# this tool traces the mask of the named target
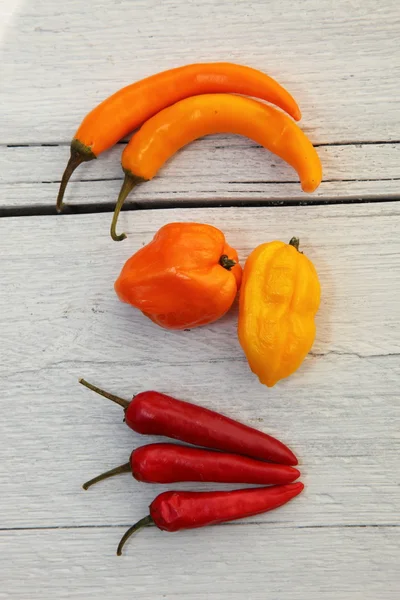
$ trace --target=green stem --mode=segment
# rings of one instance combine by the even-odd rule
[[[131,467],[130,462],[124,464],[105,472],[83,484],[82,488],[86,490],[91,486],[101,481],[109,478],[121,473],[126,473],[131,472]]]
[[[237,264],[234,260],[230,259],[229,259],[228,255],[222,255],[220,258],[219,263],[222,267],[228,270],[230,270]]]
[[[71,176],[75,170],[82,162],[86,162],[97,158],[96,156],[89,147],[83,144],[78,140],[74,139],[71,144],[70,157],[62,177],[58,194],[56,204],[56,209],[59,214],[64,208],[63,199],[66,188]]]
[[[294,237],[289,241],[289,245],[293,246],[297,250],[299,251],[299,244],[300,242],[299,238],[295,237]]]
[[[118,546],[117,550],[117,554],[119,557],[122,553],[122,549],[126,542],[131,536],[133,534],[144,527],[154,524],[154,521],[150,515],[148,515],[139,521],[127,530],[121,539]]]
[[[80,383],[89,389],[102,396],[116,403],[122,407],[126,410],[131,402],[114,395],[103,390],[81,378],[78,383]]]
[[[119,215],[125,200],[134,187],[138,184],[147,181],[140,177],[136,176],[129,171],[125,171],[125,177],[118,198],[115,208],[111,225],[110,232],[111,236],[114,241],[121,241],[126,238],[126,234],[124,233],[118,235],[116,232],[116,227]]]

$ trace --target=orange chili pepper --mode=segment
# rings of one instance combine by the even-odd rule
[[[226,242],[224,234],[216,228],[209,225],[193,223],[171,223],[161,228],[150,243],[139,250],[125,264],[115,284],[115,290],[120,299],[139,309],[148,317],[160,326],[171,329],[191,328],[210,323],[222,317],[231,307],[240,286],[242,271],[237,254]]]
[[[102,102],[84,118],[71,143],[71,156],[63,175],[57,200],[57,210],[61,211],[63,198],[67,184],[74,170],[83,162],[95,159],[102,152],[110,148],[118,141],[159,111],[182,99],[195,95],[217,92],[224,93],[228,92],[252,96],[271,102],[286,111],[296,120],[300,120],[301,116],[300,109],[293,98],[277,81],[265,74],[249,67],[227,63],[206,63],[189,65],[162,72],[125,87]]]
[[[311,142],[298,126],[286,115],[274,108],[251,99],[227,94],[209,94],[185,99],[163,110],[147,121],[137,133],[131,138],[122,155],[122,166],[125,173],[125,177],[116,206],[111,227],[111,236],[116,242],[126,238],[125,234],[116,235],[116,223],[124,201],[135,185],[152,179],[165,162],[178,150],[195,139],[212,133],[232,133],[249,137],[286,161],[297,171],[301,181],[302,189],[306,192],[313,192],[322,180],[322,169],[319,157]]]

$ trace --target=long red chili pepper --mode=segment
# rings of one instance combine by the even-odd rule
[[[154,443],[137,448],[131,454],[129,462],[104,473],[85,483],[82,488],[88,489],[91,485],[120,473],[131,472],[136,480],[149,483],[168,483],[188,481],[197,482],[244,483],[265,485],[290,483],[299,477],[300,473],[297,469],[289,466],[262,462],[243,456],[212,451],[167,443]]]
[[[299,494],[305,487],[300,481],[292,484],[252,489],[244,489],[226,492],[183,492],[173,491],[165,492],[157,496],[150,506],[150,514],[133,525],[123,536],[118,546],[117,554],[121,555],[124,544],[132,534],[143,527],[154,524],[161,530],[173,532],[183,529],[192,529],[234,520],[263,513],[281,506]]]
[[[138,433],[164,436],[196,445],[233,453],[241,454],[262,460],[289,465],[294,465],[298,464],[297,458],[289,448],[275,438],[208,409],[185,402],[155,391],[142,392],[133,397],[131,402],[104,391],[82,379],[80,383],[99,394],[115,402],[125,409],[125,420],[128,426]]]

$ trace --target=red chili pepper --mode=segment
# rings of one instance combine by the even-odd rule
[[[162,484],[187,481],[198,482],[242,483],[268,485],[273,484],[284,484],[292,482],[299,477],[300,473],[297,469],[289,466],[262,462],[243,456],[212,451],[166,443],[156,443],[143,446],[134,450],[131,454],[129,462],[104,473],[85,483],[82,487],[87,490],[91,485],[120,473],[131,472],[135,479],[142,482]]]
[[[133,525],[123,536],[118,546],[117,554],[121,555],[124,544],[132,534],[143,527],[154,524],[161,530],[173,532],[183,529],[197,528],[256,515],[276,508],[286,503],[299,494],[305,487],[300,481],[292,484],[252,489],[244,489],[226,492],[183,492],[173,491],[165,492],[157,496],[150,506],[150,514]]]
[[[80,383],[99,394],[115,402],[124,408],[126,424],[137,432],[143,434],[160,435],[196,445],[233,453],[241,454],[262,460],[289,465],[298,465],[297,459],[291,450],[281,442],[275,438],[208,409],[191,404],[154,391],[142,392],[133,397],[132,401],[128,401],[106,392],[82,379]]]

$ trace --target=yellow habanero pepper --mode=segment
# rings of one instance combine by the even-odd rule
[[[279,380],[292,374],[300,365],[311,348],[314,341],[316,330],[314,318],[320,303],[320,285],[316,271],[310,260],[299,251],[299,240],[293,237],[289,244],[277,241],[260,245],[250,255],[244,268],[240,299],[238,335],[251,369],[259,378],[260,382],[270,387],[274,386]]]

